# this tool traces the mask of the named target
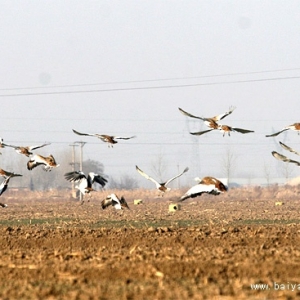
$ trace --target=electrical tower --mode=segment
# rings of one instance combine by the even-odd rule
[[[199,143],[200,138],[197,136],[191,135],[190,132],[196,132],[201,130],[202,124],[198,120],[194,120],[190,118],[186,117],[186,128],[187,130],[192,143],[190,159],[191,161],[191,165],[193,166],[194,172],[192,175],[193,177],[197,177],[197,176],[201,177],[201,167]]]

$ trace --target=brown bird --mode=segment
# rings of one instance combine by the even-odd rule
[[[22,176],[24,175],[18,174],[17,174],[3,170],[4,169],[0,169],[0,176],[1,176],[5,178],[10,177],[15,177]]]
[[[10,147],[14,148],[17,153],[22,154],[28,157],[34,153],[30,152],[37,149],[52,144],[50,143],[45,143],[41,145],[29,146],[16,146],[3,143],[1,144],[8,147]]]
[[[188,167],[184,169],[181,173],[173,177],[167,181],[162,183],[160,183],[148,175],[144,172],[137,166],[136,165],[136,169],[142,176],[151,181],[155,184],[157,189],[161,192],[164,193],[170,190],[171,189],[166,186],[175,179],[179,177],[189,170],[189,168]]]
[[[298,134],[300,134],[300,123],[294,123],[294,124],[284,127],[283,129],[275,133],[270,135],[266,135],[266,137],[272,137],[276,136],[285,131],[289,130],[298,131]]]
[[[190,188],[179,200],[179,202],[183,201],[189,198],[194,198],[198,196],[200,196],[204,193],[206,193],[214,195],[218,195],[227,191],[228,191],[228,187],[219,180],[214,177],[208,176],[205,177],[201,179],[197,178],[195,179],[199,181],[199,183],[198,184]]]
[[[180,108],[178,108],[181,113],[192,118],[196,118],[204,121],[205,122],[209,122],[205,124],[209,127],[210,127],[210,123],[213,122],[217,123],[219,121],[223,119],[232,113],[235,109],[235,107],[230,107],[228,112],[226,112],[222,114],[217,115],[213,117],[209,117],[209,118],[195,116],[187,112]]]
[[[131,139],[137,137],[135,136],[126,137],[114,136],[102,134],[95,134],[85,133],[81,133],[73,129],[72,129],[75,134],[85,136],[93,136],[98,138],[104,142],[108,143],[110,148],[110,145],[112,148],[114,143],[115,144],[119,142],[117,141],[115,140],[117,139],[121,139],[126,140]]]
[[[34,155],[33,155],[29,161],[27,163],[27,169],[30,170],[31,170],[40,165],[43,165],[44,167],[43,169],[46,171],[51,171],[53,168],[61,166],[59,165],[61,164],[57,164],[52,154],[47,157],[45,157],[41,155],[36,155],[38,154]]]
[[[124,197],[123,196],[120,198],[115,194],[110,194],[103,200],[101,202],[102,209],[104,209],[111,205],[116,209],[119,210],[125,208],[130,209]]]
[[[300,162],[298,161],[297,161],[290,159],[287,157],[275,151],[272,151],[272,155],[277,159],[285,162],[292,163],[296,164],[296,165],[300,166]]]
[[[190,132],[190,134],[195,135],[200,135],[204,134],[213,130],[220,130],[222,133],[223,131],[223,138],[227,132],[228,136],[230,136],[230,133],[233,132],[238,132],[244,134],[253,132],[255,131],[239,128],[233,127],[226,125],[217,124],[217,127],[211,128],[211,129],[198,132]],[[213,123],[212,124],[213,126]]]

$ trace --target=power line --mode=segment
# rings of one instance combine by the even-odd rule
[[[7,90],[7,91],[12,90],[46,89],[55,88],[81,87],[88,86],[104,85],[121,84],[142,83],[149,82],[153,82],[181,80],[199,79],[204,78],[210,78],[219,77],[232,76],[249,75],[269,73],[279,72],[294,71],[300,70],[300,68],[287,68],[285,69],[279,69],[259,71],[245,72],[228,73],[196,76],[176,77],[153,79],[135,80],[121,81],[103,82],[97,83],[75,84],[64,85],[46,86],[23,87],[9,88],[1,88],[2,91]]]
[[[299,79],[300,76],[292,76],[288,77],[278,77],[258,79],[241,80],[231,81],[224,81],[205,83],[184,84],[176,85],[172,85],[141,87],[121,88],[99,89],[91,90],[69,91],[61,91],[43,92],[29,93],[7,94],[0,94],[0,98],[7,97],[32,96],[48,95],[71,94],[97,93],[106,92],[130,91],[139,90],[167,89],[176,88],[183,88],[201,86],[207,86],[227,84],[243,83],[260,82],[283,80]]]

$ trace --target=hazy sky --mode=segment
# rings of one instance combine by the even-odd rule
[[[182,177],[182,182],[191,185],[193,177],[209,175],[224,177],[224,157],[228,151],[236,157],[233,177],[250,178],[265,177],[265,167],[269,168],[272,177],[282,177],[282,163],[272,158],[271,151],[276,150],[294,159],[299,159],[277,146],[279,140],[300,151],[300,136],[291,131],[274,138],[265,138],[265,134],[269,134],[299,121],[300,77],[300,8],[299,1],[175,1],[110,1],[0,1],[0,84],[1,112],[2,124],[0,134],[4,141],[20,145],[31,145],[50,141],[52,145],[37,152],[44,155],[52,154],[59,158],[62,152],[69,151],[71,161],[71,143],[80,140],[87,142],[84,148],[84,159],[100,160],[105,165],[105,173],[117,177],[127,173],[144,184],[146,180],[135,171],[135,164],[155,178],[152,170],[160,155],[168,166],[163,179],[167,179],[188,166],[191,170]],[[178,110],[178,106],[198,116],[210,117],[227,111],[231,105],[237,109],[221,123],[256,131],[249,134],[232,133],[231,137],[222,137],[220,131],[197,137],[190,135],[189,131],[205,130],[205,126],[199,121],[186,118]],[[96,138],[75,136],[71,128],[84,132],[124,136],[137,135],[136,139],[120,142],[112,149]],[[0,160],[3,168],[18,154],[6,148]],[[292,166],[293,176],[299,175],[299,168]]]

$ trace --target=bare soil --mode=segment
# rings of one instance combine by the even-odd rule
[[[248,188],[232,189],[225,195],[215,196],[207,195],[181,202],[181,209],[174,212],[169,212],[169,205],[186,191],[173,191],[161,198],[157,198],[155,191],[138,190],[132,191],[117,191],[118,196],[125,195],[131,210],[117,211],[111,207],[102,210],[100,202],[106,195],[114,191],[95,192],[90,201],[81,205],[64,191],[34,192],[8,191],[1,196],[1,201],[7,203],[9,207],[1,209],[0,232],[0,299],[201,299],[300,299],[300,220],[299,213],[300,187],[283,187],[273,186],[268,188]],[[254,289],[253,284],[269,284],[265,289]],[[134,205],[134,199],[143,199],[143,204]]]

